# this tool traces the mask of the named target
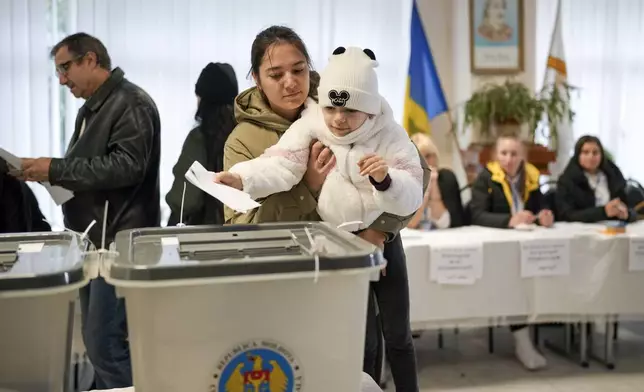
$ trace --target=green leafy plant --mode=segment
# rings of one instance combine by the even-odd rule
[[[571,92],[576,88],[564,82],[559,85],[554,84],[545,85],[539,93],[538,99],[543,109],[542,115],[546,119],[542,118],[543,123],[547,124],[549,131],[549,137],[553,146],[557,149],[558,143],[559,125],[563,119],[567,119],[570,125],[574,121],[575,112],[570,108]],[[531,128],[533,137],[536,130]]]
[[[476,91],[466,103],[464,123],[465,128],[476,123],[480,128],[481,134],[485,136],[492,136],[493,126],[498,125],[516,124],[514,125],[528,124],[532,139],[540,124],[544,122],[548,124],[550,131],[550,137],[556,142],[559,121],[565,117],[572,121],[574,114],[569,105],[570,92],[574,89],[570,85],[562,84],[562,88],[555,88],[554,84],[545,86],[537,95],[523,84],[509,80],[502,84],[489,84]]]

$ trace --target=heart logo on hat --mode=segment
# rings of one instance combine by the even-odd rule
[[[336,90],[331,90],[328,95],[331,102],[333,106],[339,107],[343,107],[345,106],[347,101],[350,99],[350,95],[348,91],[344,90],[343,90],[339,92]]]

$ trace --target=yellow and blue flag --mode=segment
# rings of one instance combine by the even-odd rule
[[[410,57],[405,100],[403,120],[403,125],[410,135],[417,132],[431,134],[431,120],[439,115],[448,111],[448,107],[435,66],[433,58],[417,7],[416,1],[414,0],[411,21],[411,40]]]
[[[426,34],[423,27],[418,8],[417,2],[414,0],[413,4],[411,22],[411,47],[403,119],[403,124],[409,135],[419,132],[429,135],[437,149],[441,160],[440,166],[449,168],[453,171],[461,185],[467,184],[467,180],[460,148],[456,137],[452,131],[452,124],[446,100],[436,68]],[[469,201],[469,193],[462,196],[464,202]]]

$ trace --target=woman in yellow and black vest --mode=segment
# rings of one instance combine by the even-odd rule
[[[552,225],[554,220],[552,211],[546,208],[543,202],[543,196],[539,188],[539,170],[529,163],[525,162],[525,148],[516,134],[503,134],[498,137],[495,146],[495,160],[488,163],[486,168],[479,174],[472,186],[472,198],[470,205],[473,225],[497,228],[517,228],[523,225],[537,224],[548,227]],[[535,348],[530,338],[530,333],[527,325],[514,325],[510,326],[515,339],[515,353],[520,362],[528,369],[535,370],[546,366],[546,360]]]

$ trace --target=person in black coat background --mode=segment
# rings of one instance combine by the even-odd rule
[[[234,70],[231,65],[224,63],[210,63],[202,70],[195,87],[195,93],[198,98],[198,107],[194,119],[199,123],[187,136],[178,160],[173,169],[174,179],[172,186],[166,197],[166,201],[172,211],[167,226],[172,226],[181,223],[189,225],[224,224],[225,220],[222,203],[199,189],[185,180],[185,173],[195,161],[199,161],[208,171],[219,172],[223,170],[223,149],[227,138],[232,131],[236,124],[233,105],[234,100],[238,93],[238,84]],[[180,217],[184,182],[186,187],[183,209],[183,217]]]
[[[498,136],[495,148],[496,160],[488,163],[486,167],[478,176],[472,186],[472,199],[470,205],[472,216],[472,224],[482,226],[497,228],[513,228],[521,224],[531,224],[536,223],[547,227],[552,225],[554,221],[553,212],[546,207],[539,185],[540,173],[536,167],[524,161],[525,150],[521,142],[516,136],[510,134]]]
[[[9,172],[9,166],[4,159],[0,159],[0,234],[35,232],[44,232],[51,231],[50,225],[44,221],[44,217],[40,209],[36,198],[29,186],[25,183],[8,174]]]
[[[465,224],[465,219],[459,184],[455,175],[450,169],[444,168],[438,169],[439,163],[438,151],[430,137],[424,134],[416,133],[411,138],[432,171],[430,179],[429,189],[426,193],[422,206],[406,226],[415,229],[440,229],[460,227]]]
[[[472,186],[472,198],[470,205],[472,216],[472,224],[482,226],[497,228],[514,228],[522,224],[528,225],[536,223],[548,227],[554,223],[553,213],[545,207],[539,185],[539,178],[540,174],[537,168],[525,161],[525,149],[517,136],[513,134],[504,134],[498,137],[495,147],[495,161],[489,162],[486,167],[478,176]],[[521,363],[530,370],[536,370],[546,366],[546,360],[535,348],[530,337],[530,333],[527,325],[511,325],[510,329],[513,333],[515,344],[515,354]]]
[[[620,170],[611,160],[606,157],[602,144],[597,137],[587,135],[581,137],[576,143],[573,156],[557,182],[557,186],[555,198],[557,219],[567,221],[591,223],[607,220],[619,220],[631,222],[636,219],[636,212],[628,209],[626,195],[626,181]]]

